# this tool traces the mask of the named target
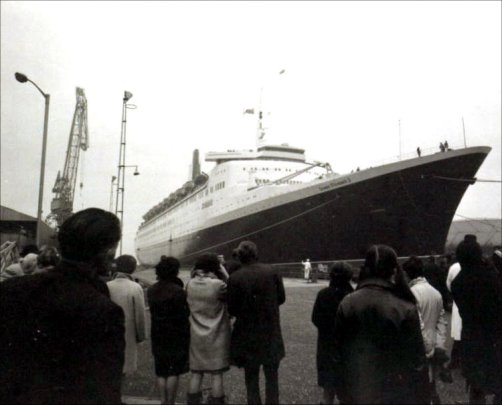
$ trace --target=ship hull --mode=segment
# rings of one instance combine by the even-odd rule
[[[313,261],[341,260],[362,258],[371,244],[386,244],[395,248],[399,256],[437,254],[443,252],[449,228],[456,210],[470,182],[451,180],[473,178],[486,156],[487,150],[477,153],[464,154],[413,166],[345,185],[268,209],[198,231],[182,238],[170,240],[136,251],[139,261],[146,265],[155,265],[161,255],[171,255],[179,258],[183,264],[189,265],[202,253],[213,252],[230,257],[233,249],[243,240],[252,240],[258,245],[260,260],[271,263],[287,263],[300,261],[308,257]]]

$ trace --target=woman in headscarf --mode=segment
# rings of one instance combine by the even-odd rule
[[[204,374],[210,374],[212,378],[212,391],[208,403],[215,404],[224,404],[223,373],[229,370],[230,362],[230,319],[227,311],[226,298],[226,280],[228,276],[220,264],[216,254],[204,254],[197,259],[192,273],[192,277],[187,285],[187,298],[190,311],[190,353],[189,358],[191,374],[187,399],[188,404],[198,404],[201,400],[201,382]]]

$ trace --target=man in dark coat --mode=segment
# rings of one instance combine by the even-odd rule
[[[263,366],[266,382],[266,403],[279,403],[278,376],[278,370],[279,364],[285,353],[280,324],[280,315],[279,306],[285,302],[285,291],[280,274],[269,265],[258,263],[258,257],[256,245],[251,241],[241,242],[237,250],[242,267],[231,275],[228,282],[228,293],[227,298],[228,310],[231,315],[236,317],[231,339],[231,353],[233,364],[239,367],[244,367],[248,404],[261,404],[259,385],[259,369]]]
[[[63,261],[50,272],[4,281],[0,287],[0,403],[26,404],[31,403],[70,404],[85,403],[120,403],[121,376],[124,359],[124,315],[122,309],[111,301],[106,294],[106,286],[97,276],[105,266],[108,251],[115,249],[120,238],[120,222],[116,216],[100,209],[90,208],[73,215],[62,224],[58,235]]]
[[[394,404],[425,403],[421,393],[428,390],[427,374],[425,353],[419,318],[413,295],[409,290],[398,290],[406,287],[398,282],[397,256],[393,249],[384,245],[370,247],[365,260],[366,275],[359,285],[356,291],[346,296],[339,305],[335,322],[335,359],[340,375],[340,384],[337,388],[337,394],[341,402],[348,404]]]
[[[469,237],[466,235],[465,239],[457,246],[456,255],[461,267],[461,271],[451,285],[452,294],[462,319],[462,371],[469,387],[469,397],[470,403],[485,403],[485,394],[495,394],[494,403],[500,403],[502,398],[502,291],[500,279],[494,269],[484,263],[482,257],[482,251],[474,236]]]

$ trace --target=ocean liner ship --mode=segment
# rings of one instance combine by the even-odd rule
[[[283,145],[262,145],[255,150],[216,152],[207,152],[205,160],[216,164],[208,174],[200,172],[198,151],[194,151],[192,179],[145,214],[135,239],[136,256],[143,265],[155,265],[162,255],[175,256],[184,264],[191,264],[201,253],[214,252],[229,257],[240,241],[251,240],[257,244],[261,261],[272,263],[284,263],[297,262],[307,257],[313,260],[344,260],[361,258],[371,244],[384,243],[394,247],[400,256],[441,253],[455,212],[468,186],[476,181],[475,175],[491,148],[482,146],[438,152],[345,174],[334,173],[328,164],[306,161],[304,149]]]

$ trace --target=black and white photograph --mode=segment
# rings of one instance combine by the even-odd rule
[[[0,1],[0,260],[0,404],[112,403],[145,404],[500,404],[502,393],[502,1],[490,1],[28,1]]]

